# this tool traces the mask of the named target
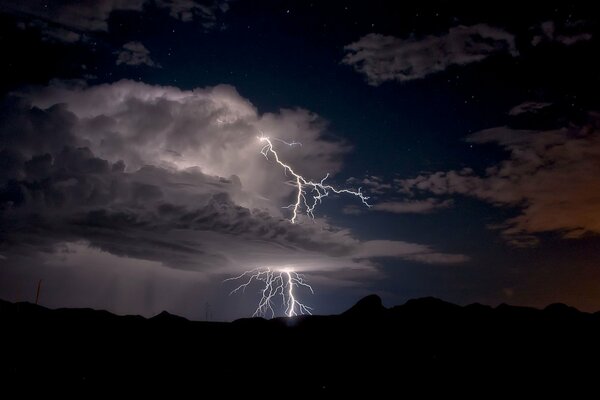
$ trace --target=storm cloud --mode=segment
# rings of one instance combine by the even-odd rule
[[[342,272],[361,270],[376,275],[376,259],[389,257],[436,264],[465,262],[465,256],[439,252],[429,246],[389,240],[384,247],[377,241],[361,241],[351,231],[334,226],[322,219],[303,219],[300,224],[291,224],[281,206],[288,203],[292,191],[282,170],[260,154],[259,135],[264,134],[302,142],[302,147],[281,146],[281,155],[310,178],[318,178],[339,171],[351,146],[343,142],[327,139],[326,123],[314,113],[300,109],[259,114],[254,106],[231,86],[224,85],[188,91],[121,80],[113,84],[88,86],[75,82],[58,82],[48,87],[28,89],[7,98],[2,102],[0,185],[0,209],[3,229],[0,233],[0,252],[7,263],[27,257],[50,257],[66,245],[78,252],[87,246],[116,256],[148,261],[166,267],[197,272],[206,278],[256,267],[289,265],[304,271],[341,271],[340,280],[348,276]]]

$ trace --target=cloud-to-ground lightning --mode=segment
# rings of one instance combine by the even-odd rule
[[[262,296],[253,315],[262,317],[275,316],[275,299],[281,298],[285,315],[289,317],[305,314],[311,314],[312,309],[299,301],[294,289],[302,287],[307,289],[314,293],[312,288],[306,281],[305,276],[296,272],[291,268],[276,269],[266,268],[257,268],[250,271],[247,271],[236,277],[230,278],[224,281],[244,281],[238,287],[232,290],[230,295],[240,291],[244,292],[247,287],[254,282],[261,282],[264,286],[260,292]],[[285,175],[290,174],[293,178],[292,184],[296,189],[294,202],[285,208],[292,209],[291,223],[296,223],[299,214],[304,206],[306,214],[314,220],[314,211],[316,206],[321,203],[323,198],[329,196],[330,193],[352,195],[358,197],[365,206],[372,207],[367,201],[369,197],[364,195],[360,188],[356,191],[348,189],[339,189],[324,182],[329,176],[328,172],[324,178],[317,182],[310,180],[295,172],[293,168],[281,160],[273,145],[273,141],[277,141],[289,146],[301,146],[301,143],[293,142],[287,142],[277,138],[270,138],[263,135],[259,137],[259,141],[265,143],[260,152],[267,160],[271,154],[277,164],[283,167]],[[312,200],[307,199],[312,195]]]
[[[230,295],[240,291],[244,292],[248,286],[255,282],[261,282],[264,286],[260,292],[262,296],[257,308],[252,316],[262,317],[275,316],[277,307],[275,300],[280,298],[282,307],[284,309],[285,315],[289,317],[306,314],[311,314],[312,308],[305,305],[298,300],[296,293],[296,289],[302,287],[314,294],[313,288],[307,283],[304,275],[296,272],[289,268],[278,269],[264,268],[257,268],[250,271],[247,271],[238,276],[224,280],[227,281],[242,281],[244,282],[231,291]]]
[[[265,158],[269,159],[269,155],[272,155],[276,163],[283,167],[285,174],[289,173],[293,178],[293,184],[296,188],[295,197],[295,202],[286,207],[292,210],[292,214],[291,223],[295,223],[303,205],[307,215],[314,219],[314,210],[317,205],[321,203],[323,198],[328,196],[332,192],[338,194],[348,194],[358,197],[367,208],[372,206],[366,201],[370,198],[363,194],[360,187],[357,191],[346,189],[338,189],[324,182],[329,177],[329,173],[322,179],[316,182],[305,178],[293,170],[291,166],[283,162],[274,148],[272,139],[266,136],[262,136],[258,139],[265,144],[261,149],[261,153]],[[300,145],[300,143],[293,142],[289,143],[279,139],[273,139],[281,142],[289,146]],[[307,196],[312,196],[312,200],[308,200]]]

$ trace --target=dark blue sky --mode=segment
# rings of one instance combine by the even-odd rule
[[[0,9],[3,56],[1,89],[4,97],[19,91],[33,91],[70,79],[83,79],[88,87],[128,79],[154,86],[174,86],[185,91],[223,84],[231,85],[257,109],[258,115],[299,108],[317,114],[326,124],[321,134],[326,140],[345,141],[353,148],[344,155],[335,183],[375,176],[380,188],[371,187],[373,210],[356,209],[354,199],[342,198],[324,203],[317,214],[339,228],[347,228],[358,241],[388,240],[422,244],[440,253],[466,256],[461,263],[425,262],[409,257],[372,256],[379,276],[359,279],[352,289],[325,286],[311,300],[317,312],[339,312],[352,303],[360,293],[379,292],[389,306],[414,297],[434,296],[458,303],[511,303],[540,306],[553,302],[565,302],[587,310],[600,309],[600,274],[596,267],[600,261],[598,181],[590,178],[598,173],[597,141],[599,73],[597,21],[586,2],[549,2],[524,9],[520,1],[478,5],[447,2],[410,5],[381,1],[310,2],[240,1],[210,3],[209,15],[187,3],[191,17],[173,16],[173,8],[152,1],[124,10],[106,1],[109,12],[81,22],[76,15],[87,15],[83,6],[76,14],[62,12],[63,2],[35,2],[25,7],[8,0]],[[128,42],[142,43],[144,62],[115,62]],[[249,307],[238,303],[215,306],[224,318],[243,315]],[[466,139],[477,132],[496,127],[510,129],[482,140]],[[176,311],[201,319],[203,308],[171,305]],[[13,237],[0,235],[0,254],[11,254]],[[80,35],[78,40],[56,39],[57,28]],[[347,46],[358,43],[359,62],[343,62],[352,52]],[[3,132],[1,149],[9,148],[12,139]],[[377,209],[380,203],[395,203],[395,211]],[[205,301],[227,302],[221,292]],[[16,285],[29,285],[22,279],[10,274]],[[125,251],[108,251],[116,255],[136,258]],[[3,296],[12,296],[7,283],[2,288]],[[409,208],[406,203],[420,203],[424,208]],[[75,293],[66,303],[77,306]],[[458,172],[455,180],[448,178],[449,171]],[[82,238],[104,251],[83,233]],[[60,12],[45,12],[45,4]],[[421,176],[421,184],[406,181]],[[89,21],[107,24],[100,29]],[[563,129],[559,140],[552,132]],[[121,308],[135,313],[133,306]],[[56,307],[63,300],[50,301]],[[20,128],[11,124],[11,133]]]

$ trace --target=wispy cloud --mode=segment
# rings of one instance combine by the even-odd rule
[[[410,81],[443,71],[452,65],[463,65],[479,62],[495,54],[508,54],[515,57],[518,53],[515,44],[515,39],[513,35],[502,29],[483,24],[468,26],[458,26],[451,28],[446,34],[421,37],[400,38],[373,33],[366,35],[355,42],[345,46],[347,53],[341,63],[351,66],[357,71],[365,75],[368,83],[375,86],[387,81]]]
[[[123,45],[122,49],[117,52],[117,57],[116,64],[119,65],[123,64],[133,66],[146,65],[152,67],[160,67],[160,65],[153,60],[150,56],[150,51],[140,42],[135,41],[131,41]]]

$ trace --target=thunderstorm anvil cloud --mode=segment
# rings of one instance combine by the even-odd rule
[[[288,203],[293,192],[280,169],[267,162],[260,153],[259,132],[281,132],[303,144],[301,149],[281,149],[280,154],[307,176],[322,176],[323,170],[336,174],[341,168],[341,157],[349,152],[349,144],[322,139],[327,125],[316,114],[300,109],[259,114],[254,106],[231,86],[219,86],[188,91],[121,80],[113,84],[91,86],[63,83],[27,90],[3,100],[0,130],[2,160],[0,172],[2,233],[0,252],[4,269],[16,268],[17,263],[42,263],[66,245],[69,251],[83,251],[82,244],[119,257],[127,257],[179,269],[194,271],[207,280],[213,275],[226,276],[259,266],[291,265],[297,271],[338,271],[332,282],[354,281],[377,273],[375,258],[392,257],[428,263],[452,263],[464,261],[464,256],[439,252],[427,246],[399,241],[386,241],[383,247],[376,241],[361,241],[351,231],[333,226],[318,217],[312,223],[290,224],[280,206]]]

